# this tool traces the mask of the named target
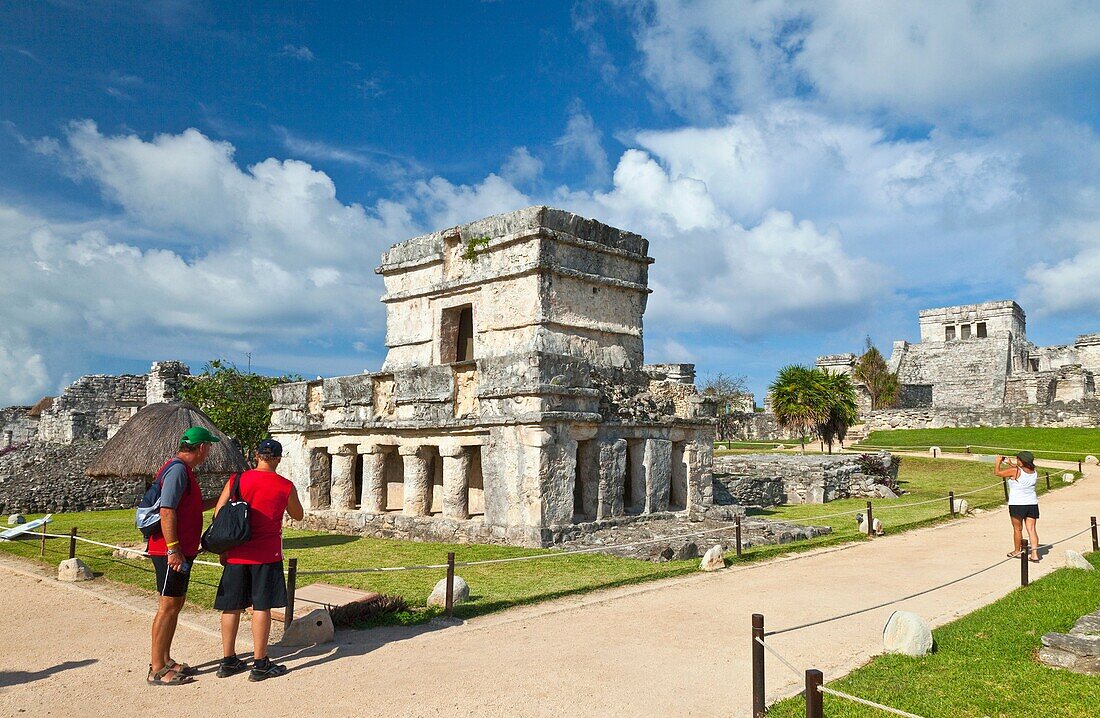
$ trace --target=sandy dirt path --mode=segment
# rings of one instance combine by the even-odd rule
[[[750,714],[750,614],[761,612],[772,630],[876,604],[963,576],[1003,558],[1011,538],[1006,508],[930,528],[754,565],[606,591],[515,609],[450,627],[393,628],[338,633],[336,643],[292,652],[274,648],[292,670],[286,677],[253,685],[242,676],[221,680],[206,672],[191,686],[149,689],[144,682],[152,598],[101,581],[75,586],[60,584],[23,561],[5,557],[0,566],[0,715],[67,716],[156,716],[171,701],[170,713],[189,716],[606,716],[610,715],[743,716]],[[773,638],[770,642],[799,668],[818,667],[829,679],[850,671],[880,651],[881,629],[893,606]],[[939,625],[994,600],[1019,585],[1019,562],[1009,562],[981,575],[903,604]],[[1051,542],[1087,527],[1089,516],[1100,513],[1100,470],[1086,466],[1087,479],[1043,498],[1039,538]],[[196,665],[217,658],[216,613],[191,611],[177,634],[173,656]],[[768,700],[798,692],[800,682],[777,661],[768,659]],[[1087,533],[1053,549],[1031,572],[1034,578],[1061,566],[1063,549],[1088,550],[1092,541]],[[889,529],[889,511],[880,514]]]

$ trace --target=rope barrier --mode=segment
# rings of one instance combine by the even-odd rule
[[[907,718],[924,718],[918,715],[907,712],[865,699],[822,686],[818,686],[818,690],[823,693],[851,701],[870,707],[876,708],[882,711]]]
[[[801,624],[788,628],[765,632],[765,636],[778,635],[808,628],[865,613],[927,594],[958,583],[991,570],[1005,563],[1018,561],[1018,557],[1006,557],[986,567],[947,582],[906,596],[835,616]],[[1092,530],[1090,526],[1082,530],[1052,543],[1042,544],[1035,549],[1048,548],[1061,544]]]
[[[907,718],[923,718],[923,717],[862,698],[822,686],[816,687],[820,692],[848,700],[889,713]],[[800,681],[805,675],[805,671],[800,671],[790,661],[760,638],[753,639],[790,670]]]
[[[131,554],[138,556],[151,557],[151,554],[144,550],[105,543],[93,540],[79,535],[63,534],[54,534],[34,532],[35,533],[28,532],[20,535],[20,537],[47,538],[75,539],[76,541],[116,550]],[[196,559],[190,563],[214,567],[221,567],[221,563],[205,561]]]

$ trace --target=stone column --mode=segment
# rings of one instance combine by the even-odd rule
[[[10,448],[13,444],[13,431],[4,431],[4,437],[3,448]]]
[[[400,445],[397,452],[403,457],[404,473],[403,492],[404,496],[403,513],[408,516],[426,516],[430,514],[431,494],[430,494],[432,478],[430,473],[431,465],[427,452],[421,446]]]
[[[645,513],[651,513],[667,511],[668,507],[672,469],[671,462],[672,442],[664,439],[647,439],[645,443],[644,456],[644,462],[646,477],[646,490]]]
[[[309,484],[309,509],[314,510],[329,509],[331,504],[331,457],[325,448],[311,448],[310,453]]]
[[[385,454],[382,448],[376,445],[368,445],[361,448],[363,459],[363,470],[362,493],[360,503],[361,511],[372,513],[384,513],[386,509]]]
[[[334,510],[345,510],[354,509],[355,499],[354,487],[355,483],[354,471],[356,462],[357,450],[357,445],[342,445],[332,456],[332,466],[331,505]]]
[[[442,460],[443,484],[443,516],[447,518],[462,519],[469,518],[468,496],[470,459],[469,454],[465,447],[457,444],[445,444],[438,447]]]

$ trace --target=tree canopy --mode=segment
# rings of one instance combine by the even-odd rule
[[[865,351],[859,358],[853,371],[853,378],[864,386],[871,400],[871,409],[889,408],[896,403],[900,390],[900,383],[897,373],[890,370],[885,359],[868,336]]]
[[[250,457],[257,444],[268,435],[271,413],[270,408],[272,387],[285,382],[301,380],[299,376],[287,375],[275,377],[240,371],[233,363],[220,360],[213,360],[206,364],[202,373],[186,377],[181,390],[181,397],[195,405],[208,415],[215,425],[236,442],[246,457]]]

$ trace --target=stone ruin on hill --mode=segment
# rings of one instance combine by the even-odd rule
[[[1015,301],[1007,300],[921,310],[919,314],[920,342],[895,341],[887,365],[898,374],[902,388],[895,407],[872,411],[868,394],[857,384],[865,430],[982,426],[1018,426],[1083,427],[1100,425],[1100,399],[1096,391],[1096,376],[1100,371],[1100,333],[1078,335],[1071,345],[1038,346],[1027,339],[1025,312]],[[735,415],[736,437],[745,440],[791,440],[779,428],[771,411],[760,414],[743,413]],[[815,365],[834,373],[852,374],[858,358],[854,353],[819,356]]]
[[[305,525],[373,535],[547,546],[584,531],[656,516],[701,517],[713,508],[711,469],[714,404],[695,390],[693,365],[644,365],[641,322],[648,298],[648,243],[643,237],[556,209],[533,207],[410,239],[386,251],[377,271],[384,277],[388,355],[380,371],[279,386],[275,389],[271,433],[285,445],[284,473],[298,485],[308,509]],[[725,506],[726,519],[741,510]]]

